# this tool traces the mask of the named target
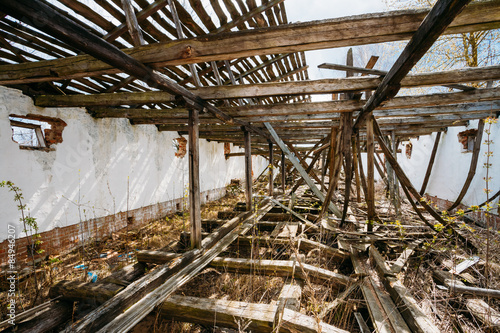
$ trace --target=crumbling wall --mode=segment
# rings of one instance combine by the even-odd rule
[[[459,141],[458,133],[468,130],[478,128],[478,121],[470,121],[469,127],[450,127],[447,132],[442,134],[433,168],[426,191],[429,195],[454,202],[461,190],[468,174],[471,160],[472,152],[463,152],[463,144]],[[420,190],[422,184],[433,147],[436,134],[428,136],[422,136],[418,139],[410,139],[414,149],[410,160],[403,154],[398,154],[398,160],[415,187]],[[468,191],[462,202],[467,206],[480,204],[486,200],[485,187],[486,167],[485,169],[487,145],[484,144],[488,137],[483,133],[481,148],[476,173]],[[489,170],[489,176],[492,177],[489,183],[489,187],[492,191],[490,195],[495,194],[500,188],[500,122],[491,126],[491,139],[490,149],[493,153],[490,159],[491,166]],[[494,208],[497,208],[498,199],[496,198]]]
[[[10,180],[21,188],[30,214],[36,218],[41,232],[76,225],[81,221],[94,220],[131,210],[149,207],[147,211],[153,211],[152,207],[166,203],[174,203],[178,200],[186,197],[188,182],[188,158],[175,157],[175,148],[172,143],[179,135],[175,132],[158,132],[154,125],[131,125],[127,119],[94,119],[82,108],[42,108],[34,106],[32,100],[17,90],[0,87],[0,150],[3,156],[0,160],[0,180]],[[225,187],[231,179],[244,177],[244,159],[239,157],[226,160],[224,156],[224,145],[200,139],[200,160],[202,201],[215,199],[222,194]],[[11,138],[9,114],[24,115],[41,115],[58,119],[66,124],[58,143],[52,146],[52,150],[23,150]],[[23,236],[19,220],[20,214],[13,199],[13,194],[1,187],[0,192],[0,209],[2,216],[0,223],[0,242],[8,238],[8,224],[17,225],[17,236]],[[254,174],[259,174],[267,164],[263,158],[253,157]],[[79,236],[74,234],[73,241],[78,240]]]

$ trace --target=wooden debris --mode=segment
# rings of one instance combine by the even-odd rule
[[[434,332],[437,333],[441,331],[434,325],[425,313],[421,310],[416,301],[407,289],[397,278],[380,276],[381,279],[384,286],[388,292],[404,318],[406,322],[413,332],[426,333]],[[387,268],[379,266],[385,262],[378,260],[374,262],[377,264],[379,272],[383,271]],[[374,254],[378,253],[376,256],[381,257],[377,250],[373,245],[370,249]]]
[[[344,275],[332,272],[325,269],[302,263],[295,268],[295,261],[279,260],[257,260],[238,258],[215,258],[210,265],[228,272],[233,272],[257,274],[272,275],[277,276],[292,277],[302,279],[310,278],[313,283],[318,283],[331,282],[339,286],[345,286],[354,282],[354,280]]]
[[[198,323],[204,325],[226,327],[237,329],[245,328],[253,332],[274,332],[273,322],[277,309],[277,305],[258,304],[221,300],[205,299],[192,297],[173,295],[161,304],[161,315],[180,321]],[[347,333],[347,331],[342,330],[322,322],[318,322],[313,318],[307,316],[295,311],[285,308],[283,312],[282,320],[279,325],[280,332],[318,332]]]

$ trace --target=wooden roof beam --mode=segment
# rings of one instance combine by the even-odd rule
[[[341,65],[337,64],[323,63],[317,67],[320,68],[337,70],[346,71],[350,71],[370,75],[375,75],[384,76],[389,72],[381,70],[370,69],[352,66]],[[476,88],[457,84],[449,84],[447,85],[442,85],[445,87],[464,91],[473,90]]]
[[[266,97],[280,95],[300,94],[304,95],[315,94],[324,94],[360,91],[374,89],[381,83],[382,79],[370,77],[358,77],[354,78],[326,79],[308,81],[294,81],[274,83],[264,83],[248,85],[215,86],[203,87],[196,89],[190,89],[191,92],[206,100]],[[85,95],[37,96],[35,102],[37,106],[96,106],[156,103],[169,102],[173,101],[173,96],[166,92],[156,91],[158,92],[132,93]],[[416,87],[441,85],[451,83],[475,82],[500,79],[500,65],[447,71],[433,73],[425,73],[408,76],[400,82],[402,87]],[[131,99],[135,103],[130,103]]]
[[[385,101],[392,98],[397,94],[401,87],[401,81],[409,72],[418,61],[422,58],[437,39],[446,29],[471,0],[439,0],[437,2],[423,21],[393,66],[385,76],[375,92],[364,106],[354,124],[354,128],[360,127],[371,114],[373,110],[379,106]]]
[[[128,55],[123,52],[111,44],[86,30],[82,27],[55,11],[38,0],[9,0],[0,2],[0,8],[10,15],[28,23],[33,22],[39,22],[39,28],[45,32],[71,44],[85,52],[105,61],[111,65],[120,69],[130,75],[142,80],[152,86],[156,86],[172,94],[183,96],[187,103],[196,108],[202,110],[206,110],[221,121],[229,123],[236,123],[266,138],[270,137],[268,134],[246,122],[235,119],[206,102],[188,90],[166,79],[157,72]]]
[[[449,113],[480,112],[488,110],[496,112],[500,109],[500,88],[492,88],[488,89],[479,89],[469,92],[463,92],[399,97],[395,98],[376,110],[374,114],[378,117],[445,114]],[[240,107],[221,107],[222,111],[226,112],[233,117],[244,119],[255,122],[271,121],[337,119],[340,112],[359,111],[363,105],[363,101],[330,101],[328,102],[302,103],[267,105],[256,105]],[[98,119],[107,117],[136,119],[147,118],[161,118],[172,121],[177,120],[187,122],[187,109],[183,108],[165,109],[139,109],[117,108],[93,108],[91,114]],[[201,115],[199,120],[203,123],[207,121],[214,123],[213,119],[207,115]],[[458,103],[471,103],[469,104],[456,104]]]
[[[152,66],[181,65],[192,63],[226,60],[257,55],[285,53],[336,47],[362,45],[408,39],[413,35],[428,12],[427,10],[412,10],[354,16],[344,18],[293,24],[261,29],[210,35],[201,37],[160,43],[125,50],[123,51],[138,61]],[[63,59],[24,64],[0,66],[0,84],[10,84],[47,81],[89,76],[106,73],[114,73],[122,71],[87,54]],[[445,33],[449,34],[499,28],[500,20],[497,14],[500,10],[500,0],[491,0],[472,4],[467,7],[461,15],[457,17]],[[2,0],[0,9],[5,9],[6,5]]]

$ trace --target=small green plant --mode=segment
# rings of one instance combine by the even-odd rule
[[[9,191],[14,193],[14,200],[17,204],[17,207],[21,214],[20,220],[23,225],[23,231],[26,235],[28,246],[32,260],[34,285],[35,296],[32,303],[34,305],[39,295],[39,291],[36,270],[35,253],[40,254],[44,252],[40,247],[43,242],[40,240],[41,236],[38,232],[39,228],[37,223],[36,218],[30,216],[29,211],[26,214],[27,206],[23,203],[24,198],[21,189],[12,182],[10,181],[0,181],[0,187],[5,187],[9,189]]]

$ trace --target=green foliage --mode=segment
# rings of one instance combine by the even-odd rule
[[[43,242],[40,240],[41,236],[38,232],[39,228],[37,223],[36,218],[30,216],[25,214],[27,207],[23,202],[24,198],[21,189],[14,184],[13,182],[9,181],[0,181],[0,187],[5,187],[9,189],[9,191],[14,193],[14,200],[17,204],[17,208],[21,213],[20,223],[22,221],[24,229],[23,231],[28,237],[31,232],[31,237],[33,242],[31,246],[33,252],[40,254],[44,252],[44,250],[39,248]]]

